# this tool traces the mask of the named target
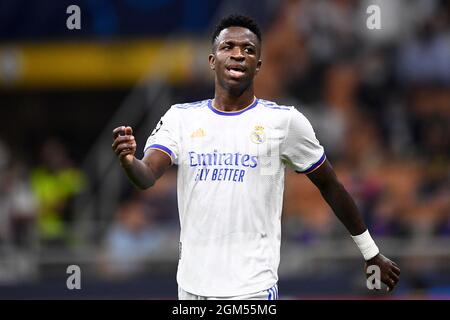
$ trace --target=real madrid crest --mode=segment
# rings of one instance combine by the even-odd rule
[[[256,144],[260,144],[265,142],[266,138],[266,135],[264,131],[264,127],[260,125],[256,125],[250,136],[251,141]]]

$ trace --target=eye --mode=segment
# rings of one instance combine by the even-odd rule
[[[254,48],[250,47],[247,47],[244,49],[247,54],[253,54],[255,52]]]

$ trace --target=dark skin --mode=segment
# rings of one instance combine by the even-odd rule
[[[215,89],[214,106],[220,110],[225,111],[237,111],[251,104],[254,99],[253,79],[259,71],[262,63],[260,59],[261,51],[260,43],[256,35],[246,28],[236,27],[230,27],[225,29],[221,32],[213,45],[213,51],[209,56],[209,63],[210,67],[215,73]],[[234,75],[229,71],[232,69],[240,69],[241,75]]]
[[[215,89],[214,106],[218,109],[224,111],[238,111],[250,105],[254,100],[253,80],[261,66],[261,43],[254,33],[244,27],[230,27],[221,31],[214,43],[212,52],[209,56],[209,66],[215,73]],[[136,143],[131,126],[122,126],[113,129],[113,141],[112,148],[118,157],[120,163],[131,182],[138,188],[143,190],[152,186],[172,164],[172,160],[169,155],[159,150],[149,150],[140,161],[135,157]],[[367,229],[352,198],[338,179],[330,163],[327,160],[315,170],[307,175],[310,180],[318,189],[335,214],[352,236],[359,235]],[[387,286],[389,291],[393,291],[399,280],[400,270],[397,264],[380,253],[366,262],[364,270],[371,265],[376,265],[380,267],[381,281]]]

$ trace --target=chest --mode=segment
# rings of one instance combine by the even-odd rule
[[[284,138],[284,129],[281,123],[265,117],[238,117],[228,116],[216,117],[198,117],[185,122],[181,131],[182,137],[181,136],[182,145],[184,150],[191,150],[206,151],[221,150],[225,152],[244,152],[250,154],[259,154],[263,149],[264,151],[278,149]]]

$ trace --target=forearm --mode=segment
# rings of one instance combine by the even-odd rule
[[[125,165],[123,164],[121,165],[130,181],[139,189],[146,189],[154,185],[156,179],[150,167],[143,162],[143,161],[138,159],[134,157],[130,164]]]
[[[366,261],[367,261],[379,254],[379,250],[372,238],[359,212],[357,207],[349,193],[345,189],[343,185],[339,181],[334,171],[327,160],[319,168],[308,175],[310,179],[319,189],[323,197],[333,210],[335,214],[351,234],[353,239],[357,245]]]
[[[322,195],[333,211],[338,218],[348,230],[352,236],[358,235],[364,232],[367,228],[357,207],[354,201],[344,187],[340,182],[337,181],[332,184],[326,187],[320,189]]]

